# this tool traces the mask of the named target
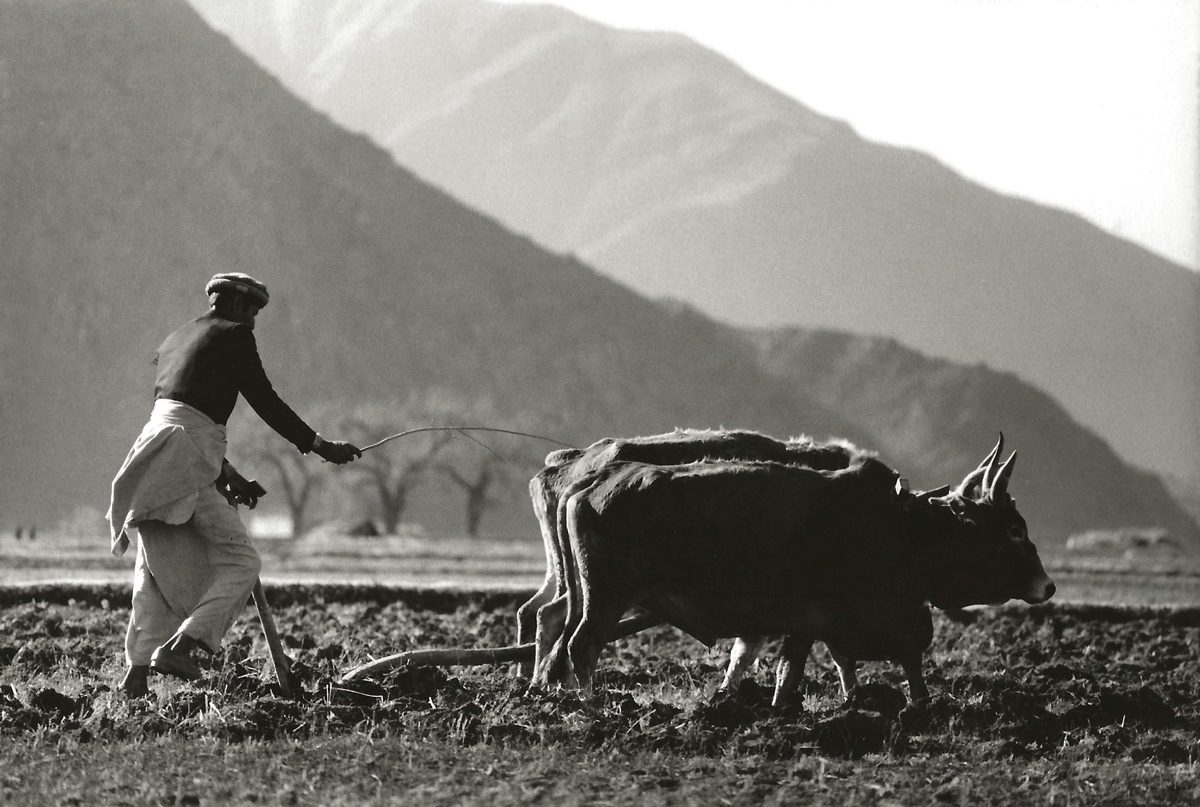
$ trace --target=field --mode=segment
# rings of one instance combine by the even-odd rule
[[[362,583],[426,587],[535,589],[541,581],[546,567],[541,542],[534,537],[482,540],[414,535],[364,538],[316,533],[298,540],[260,539],[256,543],[264,559],[264,578],[270,583],[320,583],[353,581]],[[1200,569],[1194,561],[1065,556],[1043,558],[1058,587],[1056,602],[1200,607]],[[107,554],[107,536],[99,529],[93,533],[49,533],[32,542],[0,537],[0,584],[53,584],[61,582],[124,583],[130,578],[132,551],[119,559]]]
[[[776,711],[769,706],[770,671],[764,666],[733,695],[716,694],[728,644],[709,649],[665,627],[617,643],[602,657],[595,692],[529,692],[509,667],[398,671],[374,685],[338,687],[337,674],[372,657],[417,647],[499,645],[511,642],[518,592],[337,585],[278,585],[271,590],[278,623],[304,686],[298,698],[280,698],[264,668],[267,653],[249,608],[198,686],[152,678],[152,699],[130,703],[110,688],[118,677],[128,589],[120,584],[0,587],[0,800],[13,803],[297,804],[422,803],[434,804],[584,803],[1089,804],[1200,803],[1200,609],[1057,605],[936,614],[934,646],[927,664],[933,698],[921,707],[904,707],[899,671],[887,664],[866,665],[853,703],[842,705],[831,663],[817,650],[804,705]]]

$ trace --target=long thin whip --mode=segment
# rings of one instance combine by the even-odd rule
[[[396,439],[418,433],[440,431],[453,431],[463,433],[470,431],[479,431],[499,433],[532,438],[549,442],[567,448],[577,448],[571,445],[546,436],[519,431],[500,428],[481,426],[433,426],[411,429],[397,433],[359,449],[365,452]]]

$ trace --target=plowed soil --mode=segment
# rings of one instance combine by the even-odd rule
[[[657,628],[615,644],[602,656],[594,692],[528,691],[513,667],[396,670],[376,682],[339,686],[338,674],[374,657],[415,648],[501,645],[513,642],[516,595],[329,586],[294,586],[271,591],[279,627],[294,663],[302,691],[283,698],[270,677],[266,650],[252,608],[247,610],[197,685],[153,677],[150,698],[131,702],[116,691],[129,592],[121,587],[6,589],[0,595],[0,767],[9,771],[0,781],[4,800],[85,798],[97,787],[110,787],[106,800],[136,802],[188,796],[175,773],[159,783],[152,772],[132,791],[128,779],[166,749],[177,748],[196,765],[191,781],[213,783],[190,794],[199,802],[232,798],[274,803],[386,800],[425,787],[425,801],[547,802],[807,799],[840,803],[980,802],[1049,803],[1195,802],[1200,799],[1200,611],[1049,606],[935,614],[935,640],[926,664],[932,699],[908,706],[899,669],[887,664],[863,665],[860,687],[843,703],[832,664],[822,649],[813,655],[804,703],[778,710],[770,706],[771,672],[767,663],[734,693],[717,693],[729,643],[709,649],[671,629]],[[267,762],[285,754],[308,760],[308,790],[276,784]],[[222,751],[210,774],[204,760],[215,747]],[[497,770],[507,777],[509,788],[493,789]]]

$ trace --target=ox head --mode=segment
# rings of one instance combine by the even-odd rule
[[[1054,593],[1056,587],[1044,570],[1035,547],[1029,538],[1027,526],[1007,488],[1017,461],[1015,452],[1001,463],[1002,434],[990,454],[953,489],[944,488],[915,495],[926,529],[931,536],[936,568],[929,569],[931,600],[936,607],[953,608],[974,604],[994,604],[1016,598],[1032,604],[1045,603]]]

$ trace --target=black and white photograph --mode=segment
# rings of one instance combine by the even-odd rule
[[[19,805],[1187,805],[1200,803],[1200,0],[0,0],[0,803]]]

